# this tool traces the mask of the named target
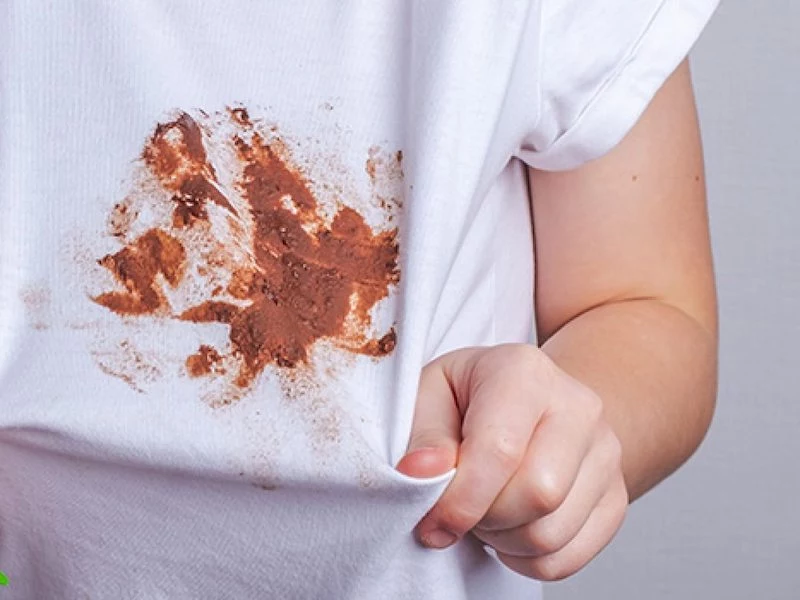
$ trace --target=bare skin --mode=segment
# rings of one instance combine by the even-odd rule
[[[709,237],[701,145],[688,63],[683,63],[666,82],[632,132],[608,155],[570,172],[531,172],[532,206],[536,247],[536,314],[540,344],[461,349],[436,359],[423,370],[409,449],[397,469],[414,477],[439,475],[457,465],[457,474],[440,500],[417,527],[418,537],[431,548],[445,548],[469,532],[496,549],[500,560],[516,572],[542,580],[564,579],[584,567],[611,541],[623,521],[629,501],[639,497],[679,467],[698,447],[710,424],[716,397],[717,349],[717,308]]]

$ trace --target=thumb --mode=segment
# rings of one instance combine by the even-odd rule
[[[418,478],[429,478],[445,474],[456,466],[461,436],[461,418],[453,391],[448,381],[441,362],[437,360],[428,364],[423,370],[421,375],[410,439],[406,454],[397,465],[397,470],[407,476]]]

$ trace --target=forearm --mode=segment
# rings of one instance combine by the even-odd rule
[[[542,348],[562,369],[595,391],[603,400],[606,417],[622,443],[624,475],[631,500],[639,497],[674,471],[696,450],[709,426],[716,398],[717,350],[716,334],[713,327],[705,327],[682,311],[657,300],[633,300],[606,304],[588,311],[570,321],[545,342]]]

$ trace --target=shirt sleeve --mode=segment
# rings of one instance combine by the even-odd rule
[[[525,135],[518,156],[531,166],[546,170],[572,169],[607,152],[617,145],[637,121],[660,87],[686,56],[716,9],[719,0],[551,0],[542,2],[540,25],[538,119],[534,127]]]

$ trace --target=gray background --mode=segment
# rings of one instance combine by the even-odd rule
[[[713,240],[718,278],[722,332],[719,400],[715,420],[703,447],[682,470],[631,507],[627,523],[611,547],[581,573],[568,581],[546,587],[547,600],[800,599],[800,348],[800,78],[800,3],[796,0],[725,0],[693,53],[693,68],[705,146]]]

